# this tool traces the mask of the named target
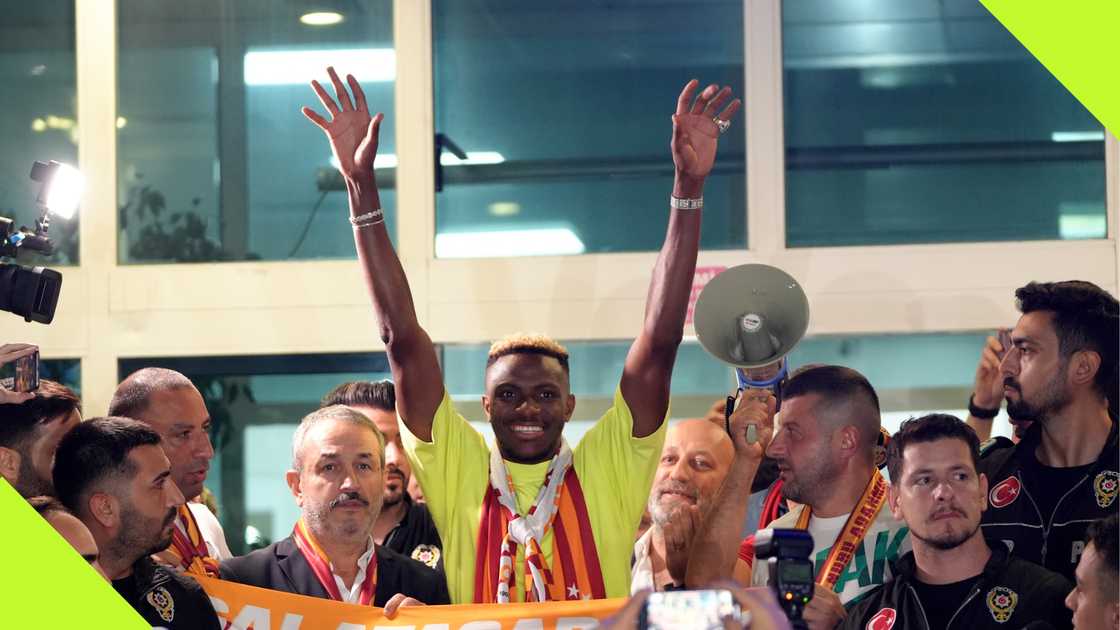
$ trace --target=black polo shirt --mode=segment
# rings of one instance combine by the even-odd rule
[[[386,536],[380,545],[419,562],[442,573],[443,569],[442,544],[438,531],[426,505],[412,501],[406,491],[402,499],[408,504],[403,518]]]

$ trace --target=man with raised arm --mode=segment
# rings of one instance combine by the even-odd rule
[[[629,590],[631,549],[663,444],[672,369],[680,341],[698,252],[703,184],[713,165],[718,137],[741,106],[728,87],[709,86],[697,94],[698,81],[688,82],[678,100],[671,143],[676,176],[671,198],[667,237],[655,267],[642,330],[629,351],[613,404],[574,450],[563,440],[562,429],[574,411],[566,350],[550,338],[518,335],[494,344],[488,357],[483,405],[496,435],[497,449],[492,453],[483,439],[454,408],[444,385],[434,346],[418,322],[406,278],[384,225],[373,169],[382,114],[371,117],[362,90],[352,75],[347,77],[353,99],[333,69],[328,69],[338,101],[314,81],[312,85],[330,116],[329,120],[305,107],[302,112],[327,134],[347,186],[356,245],[393,373],[403,442],[443,541],[448,584],[453,603],[563,600],[625,596]]]
[[[753,536],[738,542],[753,479],[764,454],[776,460],[780,472],[782,497],[797,504],[788,513],[772,522],[769,527],[807,530],[815,543],[810,558],[815,567],[814,594],[804,611],[804,620],[811,630],[830,630],[846,617],[845,609],[893,575],[892,563],[911,548],[908,528],[886,508],[888,485],[876,466],[881,420],[879,397],[867,379],[856,370],[836,365],[808,365],[791,374],[782,390],[781,412],[775,426],[775,401],[767,391],[749,390],[729,421],[736,458],[694,540],[686,574],[686,585],[697,589],[721,578],[734,577],[739,583],[760,586],[770,583],[766,561],[755,561]],[[750,439],[748,425],[755,425],[755,440]]]

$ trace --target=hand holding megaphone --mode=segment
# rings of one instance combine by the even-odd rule
[[[737,457],[745,457],[760,463],[774,432],[774,416],[778,401],[770,390],[760,389],[745,389],[729,419],[729,431]]]

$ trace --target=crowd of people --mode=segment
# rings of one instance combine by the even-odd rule
[[[392,371],[392,381],[341,383],[295,429],[286,483],[301,514],[289,537],[239,557],[232,556],[219,520],[200,500],[214,452],[205,400],[187,376],[162,368],[144,368],[120,382],[105,416],[82,421],[80,399],[67,387],[45,379],[32,394],[0,389],[0,473],[152,626],[218,629],[219,619],[194,575],[380,608],[392,619],[401,606],[580,600],[633,596],[614,624],[629,627],[649,592],[729,586],[743,605],[772,610],[769,563],[756,555],[754,531],[767,528],[800,529],[812,536],[813,595],[802,614],[808,628],[984,628],[1061,627],[1120,629],[1117,523],[1120,487],[1117,435],[1118,306],[1115,297],[1087,282],[1028,283],[1014,294],[1022,315],[1008,333],[991,337],[982,349],[967,420],[937,413],[910,419],[891,437],[883,434],[877,390],[859,371],[840,365],[807,365],[787,377],[779,404],[770,390],[746,390],[725,424],[723,409],[668,427],[670,380],[683,330],[699,245],[704,182],[714,163],[719,138],[741,106],[728,87],[685,85],[672,118],[671,150],[675,167],[666,238],[653,272],[643,324],[627,356],[612,404],[576,446],[568,445],[562,431],[575,410],[567,350],[546,336],[517,334],[494,343],[487,358],[482,404],[495,434],[493,447],[462,417],[445,388],[434,344],[417,319],[406,277],[383,223],[373,165],[382,115],[371,116],[359,84],[328,69],[336,96],[312,82],[329,117],[304,107],[304,114],[326,133],[347,185],[356,247]],[[1016,427],[1014,439],[988,437],[1003,398]],[[0,363],[35,351],[25,343],[0,346]]]

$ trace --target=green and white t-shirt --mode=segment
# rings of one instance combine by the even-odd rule
[[[892,577],[889,564],[911,550],[909,530],[905,523],[894,518],[885,504],[834,587],[842,603],[848,608],[869,592]],[[820,570],[848,518],[847,514],[829,518],[811,517],[807,528],[814,541],[814,548],[810,558],[813,562],[816,576]],[[804,506],[800,506],[768,525],[772,528],[795,528]],[[752,570],[752,586],[766,586],[769,582],[767,562],[755,561]]]

